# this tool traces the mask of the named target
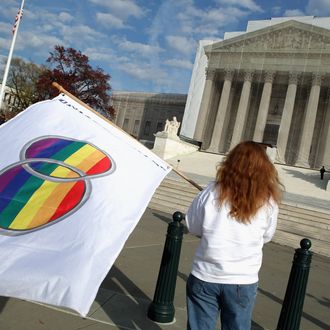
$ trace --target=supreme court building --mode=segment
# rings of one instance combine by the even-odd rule
[[[199,143],[203,151],[214,153],[225,153],[239,142],[245,140],[269,143],[277,147],[277,161],[285,164],[316,168],[323,166],[330,169],[330,18],[322,18],[307,16],[303,17],[281,18],[259,21],[249,21],[246,31],[225,34],[223,41],[202,41],[197,52],[180,135],[184,139]]]

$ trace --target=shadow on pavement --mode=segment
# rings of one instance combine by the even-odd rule
[[[322,329],[326,329],[330,330],[330,326],[327,324],[326,324],[320,320],[305,312],[302,313],[302,318],[304,318],[315,324],[317,326],[321,328]],[[260,288],[258,288],[258,291],[269,298],[278,303],[281,305],[283,304],[283,300],[277,297],[271,293],[267,291]],[[280,316],[279,314],[278,317]]]
[[[323,180],[320,179],[320,174],[316,173],[302,173],[301,171],[285,168],[283,168],[283,171],[287,172],[287,174],[291,175],[296,178],[301,179],[307,182],[314,184],[317,187],[326,190],[326,188],[329,177],[326,176],[328,175],[325,175]]]
[[[306,296],[308,296],[314,299],[320,304],[330,309],[330,299],[326,298],[327,297],[322,297],[321,299],[314,296],[314,295],[307,293],[306,292]]]
[[[251,330],[263,330],[265,329],[258,324],[252,320],[251,326]]]
[[[153,212],[152,214],[159,219],[168,224],[173,221],[172,218],[173,217],[168,215],[166,216],[165,214],[163,215],[160,213]],[[184,226],[183,232],[184,234],[188,234],[189,232],[186,226]],[[182,223],[184,224],[184,220]]]
[[[183,273],[178,270],[177,276],[183,280],[183,281],[187,282],[188,276],[184,273]]]
[[[1,313],[9,299],[10,298],[4,297],[1,296],[0,299],[0,313]]]
[[[99,301],[104,312],[119,329],[137,329],[160,330],[161,328],[155,323],[147,318],[147,313],[148,307],[151,302],[150,298],[146,295],[120,270],[114,265],[103,282],[101,288],[112,292],[112,296],[105,301]]]

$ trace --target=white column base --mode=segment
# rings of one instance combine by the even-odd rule
[[[328,180],[326,188],[326,191],[330,191],[330,180]]]
[[[309,168],[311,167],[309,163],[307,162],[309,161],[303,160],[297,160],[295,164],[295,166],[297,166],[305,168]]]

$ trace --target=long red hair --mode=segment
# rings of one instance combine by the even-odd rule
[[[219,199],[220,204],[228,202],[230,206],[230,215],[239,222],[245,223],[249,223],[252,217],[257,213],[258,209],[264,205],[272,198],[276,203],[280,203],[281,193],[281,184],[279,180],[277,170],[266,154],[266,147],[258,143],[250,141],[240,142],[234,149],[232,149],[229,153],[219,167],[216,176],[216,182],[220,190]]]

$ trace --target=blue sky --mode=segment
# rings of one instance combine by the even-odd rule
[[[330,16],[330,0],[163,0],[25,0],[24,13],[19,29],[14,52],[14,56],[23,58],[38,64],[44,64],[50,52],[56,44],[74,48],[81,51],[88,56],[93,67],[98,66],[111,75],[111,85],[114,90],[180,93],[187,93],[198,41],[202,39],[222,39],[224,32],[245,30],[248,20],[267,19],[272,17],[309,15],[322,16]],[[0,0],[0,61],[4,60],[8,54],[12,35],[12,27],[22,0]]]

